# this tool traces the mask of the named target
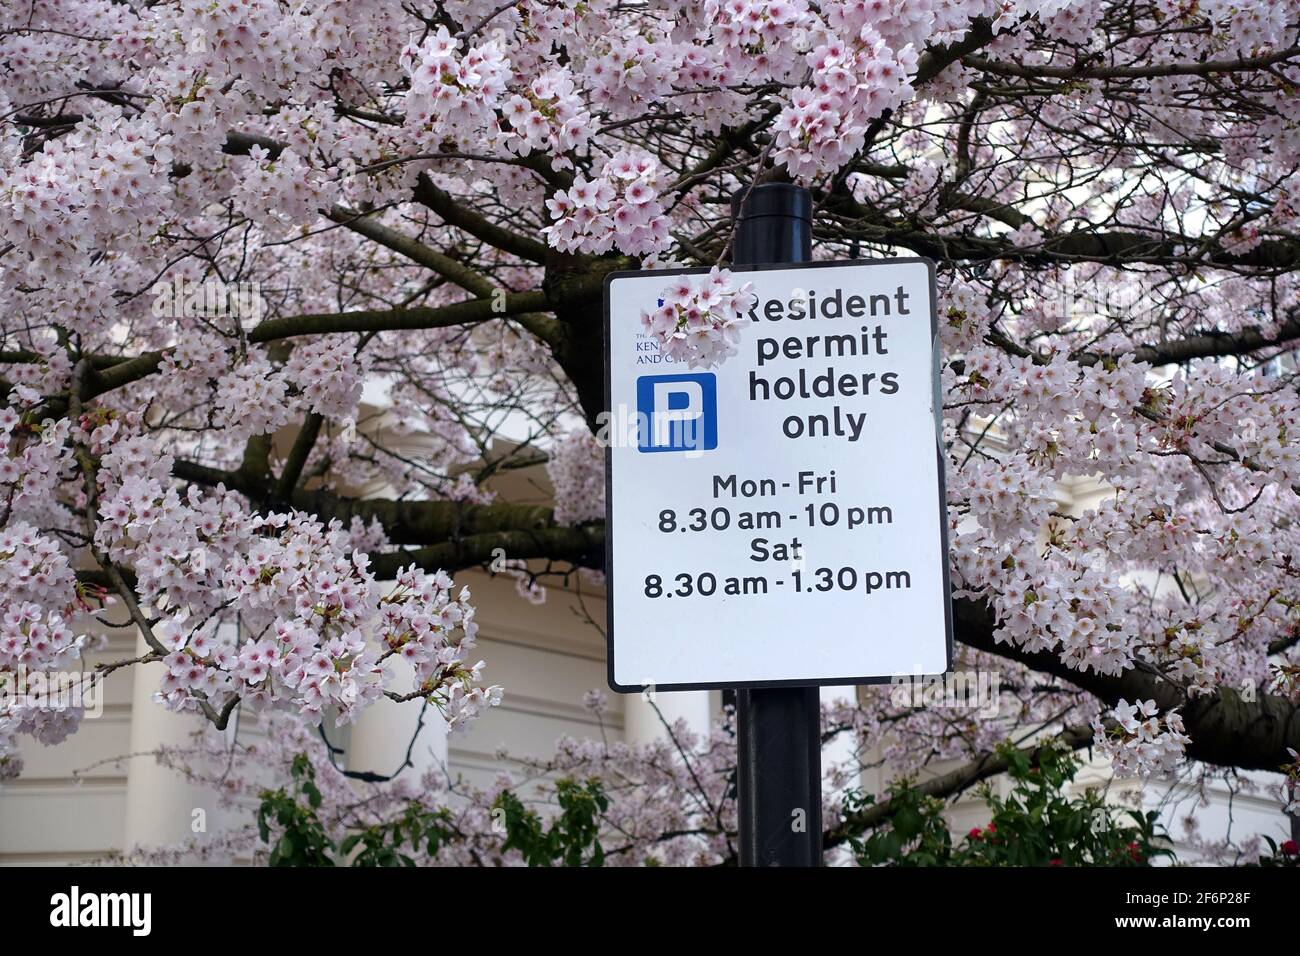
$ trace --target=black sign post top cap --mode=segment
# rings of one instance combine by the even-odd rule
[[[773,216],[800,219],[811,224],[812,216],[812,200],[810,192],[805,188],[788,183],[762,183],[757,185],[741,187],[732,197],[732,213],[735,220]]]

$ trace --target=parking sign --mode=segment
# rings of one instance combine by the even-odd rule
[[[638,420],[645,420],[649,427],[638,431],[638,449],[643,452],[710,450],[717,447],[716,377],[711,373],[699,374],[647,375],[638,376],[636,386]]]
[[[707,269],[614,273],[606,281],[607,594],[610,685],[619,691],[862,683],[945,672],[952,661],[947,532],[939,408],[933,264],[921,259],[902,259],[735,269],[736,280],[753,282],[756,301],[741,331],[737,354],[707,371],[672,361],[642,329],[640,314],[655,309],[660,292],[674,275],[703,275]]]

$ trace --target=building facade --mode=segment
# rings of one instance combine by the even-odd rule
[[[65,743],[48,748],[25,738],[23,775],[0,788],[0,865],[71,864],[95,860],[117,851],[174,844],[191,836],[196,811],[203,811],[209,833],[233,823],[213,792],[191,785],[149,756],[160,745],[185,743],[195,720],[167,712],[152,701],[164,665],[158,663],[119,669],[106,678],[101,710]],[[470,570],[457,575],[457,583],[470,586],[481,624],[478,656],[486,661],[488,679],[507,688],[501,706],[488,710],[466,733],[449,734],[439,718],[426,719],[411,755],[417,771],[437,762],[472,785],[488,784],[505,766],[499,753],[544,758],[561,736],[648,743],[664,732],[659,715],[638,695],[609,695],[609,709],[599,717],[582,705],[585,692],[606,687],[603,593],[589,586],[579,591],[549,588],[546,602],[536,606],[518,595],[513,577]],[[1268,794],[1244,792],[1267,775],[1242,775],[1237,786],[1216,785],[1203,794],[1178,780],[1113,781],[1104,762],[1092,761],[1075,785],[1106,786],[1115,801],[1128,800],[1136,789],[1144,806],[1161,811],[1181,862],[1202,860],[1204,852],[1190,841],[1182,821],[1195,819],[1200,840],[1210,843],[1265,834],[1284,841],[1292,824]],[[352,728],[329,732],[349,768],[389,773],[401,765],[417,721],[418,707],[380,700]],[[704,730],[720,715],[723,702],[719,692],[659,693],[656,703],[667,720],[685,719],[693,729]],[[544,500],[549,494],[543,469],[512,473],[497,490],[509,501]],[[104,630],[104,645],[89,656],[88,666],[143,652],[134,629]],[[1061,486],[1062,508],[1088,508],[1106,493],[1103,485],[1083,481]],[[949,814],[955,831],[988,822],[982,802],[967,796]],[[888,773],[877,767],[846,783],[880,793]],[[855,688],[822,688],[823,701],[854,697]],[[825,755],[826,763],[848,757],[846,741]],[[254,736],[258,730],[243,725],[227,732]]]

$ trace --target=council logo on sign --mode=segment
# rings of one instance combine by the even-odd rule
[[[645,452],[701,451],[715,449],[717,445],[717,385],[714,373],[639,376],[636,382],[638,421],[638,451]]]

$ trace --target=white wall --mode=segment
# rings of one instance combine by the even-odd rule
[[[155,666],[121,669],[108,677],[104,712],[62,745],[47,748],[27,739],[22,749],[27,769],[17,781],[0,788],[0,865],[76,862],[135,845],[161,845],[187,836],[194,807],[207,809],[210,830],[222,822],[212,795],[189,786],[145,756],[129,757],[163,743],[182,741],[190,723],[148,700],[158,679]],[[488,711],[468,732],[450,735],[431,712],[413,755],[417,768],[444,763],[471,785],[487,785],[504,765],[496,756],[501,747],[518,756],[546,757],[559,736],[645,742],[663,732],[659,719],[639,695],[615,695],[606,688],[603,604],[599,594],[581,599],[553,587],[545,605],[534,606],[518,596],[511,579],[467,571],[456,578],[471,587],[481,624],[479,656],[487,662],[486,678],[507,688],[502,706]],[[1147,782],[1142,796],[1148,807],[1164,804],[1171,834],[1182,838],[1181,816],[1195,812],[1205,840],[1263,832],[1285,839],[1289,823],[1271,800],[1213,789],[1208,809],[1168,799],[1169,783]],[[396,705],[385,700],[348,732],[330,730],[331,741],[346,749],[348,767],[390,772],[402,762],[419,705]],[[705,731],[720,709],[718,693],[658,693],[656,703],[670,721],[683,716],[696,731]],[[135,651],[133,630],[112,632],[107,649],[91,656],[90,662],[128,657]],[[952,812],[953,827],[959,831],[987,822],[983,805],[968,797]],[[593,688],[609,694],[609,711],[599,718],[582,707],[582,696]],[[863,788],[879,793],[885,775],[877,769],[863,775]],[[1080,779],[1087,783],[1105,782],[1105,765],[1097,765]],[[826,688],[822,700],[853,694],[851,688]],[[1184,857],[1189,863],[1197,856],[1183,845]],[[1115,795],[1135,784],[1114,784]],[[73,770],[92,768],[75,778]]]

